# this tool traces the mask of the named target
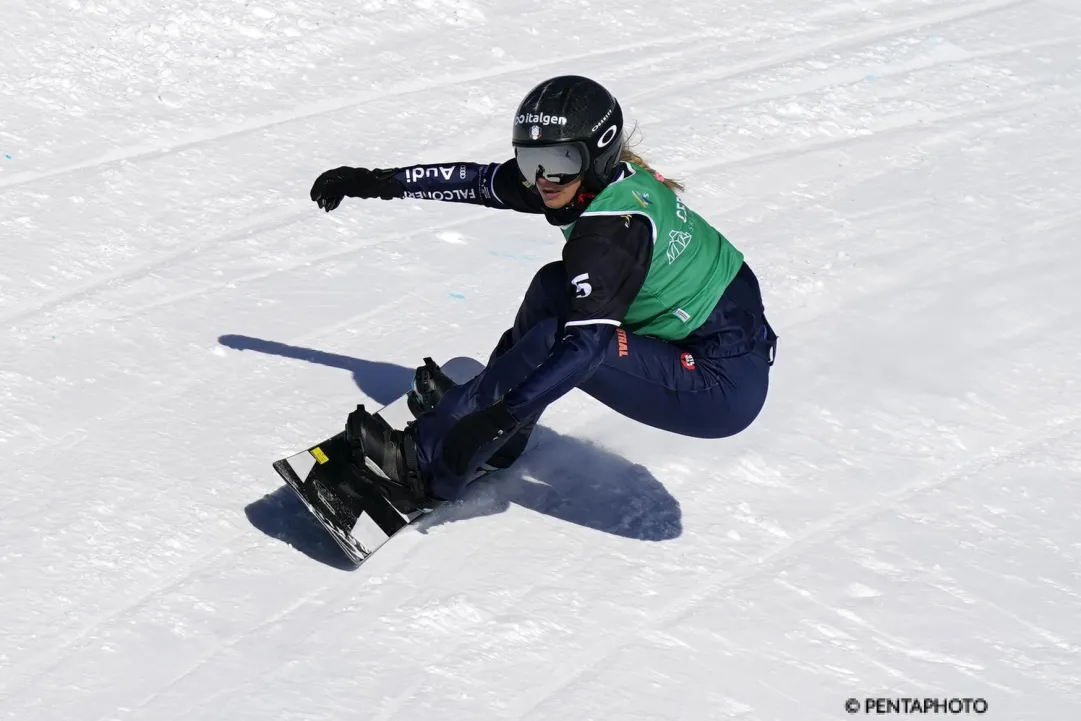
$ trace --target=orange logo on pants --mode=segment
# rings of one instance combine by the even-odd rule
[[[626,331],[619,327],[616,332],[617,337],[619,357],[624,357],[629,354],[628,345],[628,341]]]

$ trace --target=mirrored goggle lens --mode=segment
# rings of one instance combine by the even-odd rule
[[[559,184],[568,183],[581,175],[584,168],[583,155],[578,147],[570,145],[543,147],[519,147],[515,149],[517,162],[524,178],[532,184],[537,178],[542,177],[551,182]]]

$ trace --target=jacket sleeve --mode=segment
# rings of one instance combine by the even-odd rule
[[[508,209],[529,213],[544,213],[544,205],[539,195],[523,183],[515,158],[511,158],[503,163],[482,164],[463,162],[436,164],[424,164],[398,168],[393,176],[404,188],[404,198],[425,199],[479,205],[499,209]]]
[[[643,285],[650,266],[653,244],[651,223],[640,215],[586,217],[579,220],[571,237],[564,248],[563,258],[566,271],[570,310],[561,334],[548,358],[524,381],[505,395],[504,403],[515,418],[523,422],[588,379],[601,364],[626,313]]]

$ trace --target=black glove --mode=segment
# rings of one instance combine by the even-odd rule
[[[403,197],[405,188],[392,176],[399,169],[371,169],[343,166],[322,173],[313,184],[310,194],[311,199],[327,212],[337,208],[344,196],[363,198],[380,198],[386,200]]]
[[[492,406],[472,413],[459,420],[448,432],[443,441],[443,460],[450,470],[458,475],[464,475],[470,471],[469,462],[482,446],[513,431],[519,424],[501,400]]]

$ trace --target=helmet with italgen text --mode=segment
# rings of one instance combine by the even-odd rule
[[[565,75],[546,80],[532,89],[519,104],[514,120],[512,140],[519,167],[526,181],[533,184],[540,175],[555,183],[563,184],[581,176],[586,191],[599,192],[609,183],[623,149],[623,119],[621,107],[614,96],[596,81],[581,76]]]

